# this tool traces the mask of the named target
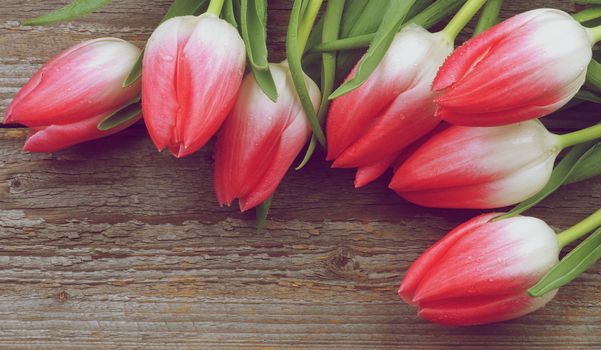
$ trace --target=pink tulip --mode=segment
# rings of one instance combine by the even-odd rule
[[[419,315],[428,320],[439,324],[459,326],[485,324],[517,318],[541,308],[555,296],[556,290],[538,298],[530,297],[526,291],[535,284],[557,263],[560,249],[555,233],[547,224],[536,218],[519,216],[494,222],[489,221],[499,214],[487,214],[472,219],[456,228],[425,252],[415,261],[407,272],[399,290],[399,296],[406,302],[419,308]]]
[[[434,81],[433,89],[440,93],[436,115],[444,120],[457,125],[476,126],[497,126],[546,116],[564,106],[577,92],[585,81],[587,67],[592,56],[592,38],[590,33],[567,13],[553,9],[538,9],[519,14],[495,26],[463,44],[444,63]]]
[[[63,52],[42,67],[26,84],[15,97],[7,110],[4,123],[21,123],[34,131],[25,143],[24,150],[32,152],[53,152],[75,144],[99,138],[118,132],[136,122],[138,117],[107,131],[100,131],[97,126],[105,118],[114,112],[131,103],[140,95],[140,83],[124,88],[122,84],[135,62],[140,52],[138,48],[127,42],[116,38],[101,38],[82,43]]]
[[[391,46],[382,61],[365,83],[355,90],[334,100],[329,112],[327,124],[328,150],[327,159],[335,161],[332,166],[336,168],[358,168],[355,183],[355,187],[361,187],[378,178],[395,160],[402,149],[430,131],[441,121],[434,117],[435,107],[431,90],[431,83],[439,67],[452,50],[452,44],[448,43],[441,34],[433,34],[416,25],[409,25],[397,34]],[[355,74],[354,69],[347,80]]]
[[[389,187],[406,199],[418,205],[443,208],[495,208],[516,204],[532,196],[545,186],[550,176],[555,159],[561,149],[558,145],[558,137],[548,132],[538,120],[534,120],[515,124],[497,127],[472,127],[452,126],[438,133],[422,145],[397,169]]]
[[[269,64],[279,96],[276,102],[271,101],[262,91],[251,73],[244,80],[239,97],[232,112],[219,135],[215,158],[215,169],[214,182],[217,199],[221,205],[231,205],[234,199],[239,198],[240,210],[245,211],[260,204],[272,195],[298,154],[306,143],[311,134],[311,128],[295,90],[287,64],[285,62],[278,64]],[[310,96],[316,110],[319,106],[320,94],[319,88],[309,77],[305,76],[305,81],[308,87]]]
[[[204,14],[198,17],[192,16],[175,17],[162,23],[154,32],[148,42],[143,63],[142,104],[145,121],[151,137],[159,151],[168,148],[177,158],[190,155],[206,144],[219,128],[234,105],[244,71],[245,63],[245,46],[236,29],[225,21],[211,14]]]

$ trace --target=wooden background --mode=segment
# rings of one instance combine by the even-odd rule
[[[461,347],[573,349],[580,347],[601,347],[601,267],[595,267],[559,293],[545,309],[513,322],[470,328],[445,328],[424,322],[395,295],[398,286],[410,262],[448,230],[477,213],[472,211],[431,210],[411,206],[386,189],[386,178],[356,192],[352,187],[353,171],[329,169],[320,154],[301,172],[290,172],[276,195],[270,220],[264,233],[254,232],[253,214],[241,214],[234,208],[218,208],[212,189],[212,160],[209,148],[181,161],[156,152],[141,124],[119,135],[54,154],[24,154],[20,149],[28,132],[22,128],[3,127],[0,134],[0,349],[185,349],[225,347],[306,348],[418,348]],[[119,36],[141,46],[168,6],[169,0],[118,0],[101,11],[76,22],[47,27],[20,27],[18,20],[35,16],[63,5],[68,1],[0,0],[0,114],[13,96],[41,64],[74,43],[101,36]],[[542,218],[558,229],[564,229],[592,212],[600,204],[601,180],[597,179],[565,187],[529,214]],[[283,39],[290,1],[270,1],[270,43],[274,59],[282,59]],[[564,131],[589,125],[599,107],[585,106],[547,121],[552,128]],[[572,11],[575,5],[568,0],[506,1],[504,15],[545,5]]]

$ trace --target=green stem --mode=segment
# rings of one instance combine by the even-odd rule
[[[477,24],[474,30],[474,36],[475,36],[495,25],[498,23],[498,18],[499,14],[502,4],[503,0],[488,0],[484,6],[481,14]]]
[[[582,23],[600,18],[601,18],[601,6],[594,6],[585,9],[577,13],[572,16],[574,19],[580,23]]]
[[[566,230],[562,232],[557,235],[557,239],[560,247],[562,249],[569,244],[590,232],[601,226],[601,208],[594,213],[588,217],[577,224]]]
[[[455,10],[464,0],[438,0],[427,8],[406,22],[404,25],[413,23],[428,29]],[[317,53],[331,51],[337,51],[355,49],[368,47],[375,36],[375,33],[361,35],[337,40],[324,43],[314,46],[310,52]]]
[[[316,53],[331,51],[350,50],[350,49],[363,48],[368,47],[375,36],[375,33],[366,34],[342,39],[341,39],[319,44],[315,46],[310,51]]]
[[[598,27],[588,28],[587,29],[591,37],[593,44],[595,44],[600,41],[601,41],[601,26],[596,26]]]
[[[224,3],[224,0],[211,0],[208,8],[206,13],[209,13],[219,17]]]
[[[581,130],[562,135],[558,135],[559,140],[558,144],[562,149],[568,147],[601,138],[601,122],[595,125]]]
[[[458,35],[461,31],[478,11],[484,4],[487,0],[468,0],[467,2],[452,19],[448,24],[441,32],[448,42],[453,43]]]
[[[299,55],[302,57],[308,40],[316,18],[323,2],[323,0],[309,0],[309,3],[304,13],[300,22],[298,33],[298,45]]]

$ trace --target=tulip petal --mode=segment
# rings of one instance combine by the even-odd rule
[[[480,128],[453,126],[435,135],[425,143],[401,165],[389,186],[398,193],[435,191],[457,187],[463,187],[468,190],[470,186],[491,183],[506,178],[523,169],[527,169],[554,158],[557,154],[554,137],[537,120],[493,128]]]
[[[427,275],[429,270],[442,259],[449,249],[451,249],[456,242],[478,229],[495,217],[500,213],[491,213],[478,216],[468,221],[457,227],[446,235],[439,241],[422,254],[411,266],[407,272],[399,289],[398,294],[407,304],[414,304],[414,299],[416,291],[421,282]]]
[[[167,147],[178,148],[179,144],[178,133],[173,131],[182,114],[176,88],[179,58],[178,54],[188,40],[197,22],[197,18],[192,16],[182,16],[165,21],[154,31],[148,41],[143,61],[142,88],[142,103],[144,118],[150,136],[154,143],[160,151]]]
[[[438,258],[435,264],[431,266],[423,277],[414,293],[413,302],[420,304],[453,298],[484,297],[523,294],[541,278],[558,261],[559,247],[553,230],[541,220],[530,217],[515,217],[508,219],[490,222],[464,236],[447,249],[446,254]]]
[[[391,105],[376,119],[372,123],[362,135],[340,155],[335,160],[332,167],[361,167],[373,162],[374,157],[385,159],[394,158],[405,147],[418,139],[436,127],[441,120],[434,117],[434,105],[428,84],[418,83],[419,84],[399,94]]]
[[[63,52],[41,68],[19,92],[7,110],[5,123],[20,123],[30,127],[40,127],[55,123],[60,124],[76,122],[87,116],[105,114],[115,110],[132,100],[139,94],[139,84],[124,88],[121,83],[131,67],[128,62],[135,62],[140,50],[128,42],[114,38],[100,38],[85,42]]]
[[[432,322],[444,325],[453,326],[465,326],[485,324],[513,319],[530,313],[542,307],[554,297],[557,291],[555,291],[538,298],[533,298],[524,293],[517,295],[500,296],[497,298],[478,298],[472,297],[447,299],[443,301],[429,304],[424,304],[420,309],[419,316]]]
[[[123,123],[116,127],[106,131],[100,131],[97,126],[107,115],[100,115],[92,118],[88,118],[81,121],[68,124],[52,125],[45,127],[35,128],[33,132],[28,138],[24,146],[24,150],[28,152],[55,152],[80,143],[97,139],[117,133],[127,128],[137,122],[142,117],[141,112],[137,117],[129,120],[125,123]]]

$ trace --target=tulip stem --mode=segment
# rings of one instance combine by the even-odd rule
[[[298,31],[298,45],[299,55],[302,57],[312,29],[316,18],[323,2],[323,0],[309,0],[309,3],[305,11],[302,15]]]
[[[468,0],[461,8],[442,31],[442,33],[449,43],[454,43],[457,36],[461,31],[479,10],[484,4],[487,0]]]
[[[224,2],[224,0],[211,0],[208,8],[206,13],[209,13],[214,15],[218,17],[220,16],[221,12]]]
[[[597,211],[577,224],[562,232],[557,235],[558,242],[561,249],[590,232],[600,227],[601,227],[601,209],[598,209]]]
[[[601,41],[601,26],[596,26],[598,27],[588,28],[587,29],[588,31],[594,44],[595,44],[600,41]]]
[[[558,135],[559,141],[559,145],[562,149],[579,144],[586,142],[595,140],[601,138],[601,123],[596,124],[596,125],[583,129],[577,131],[562,135]]]

